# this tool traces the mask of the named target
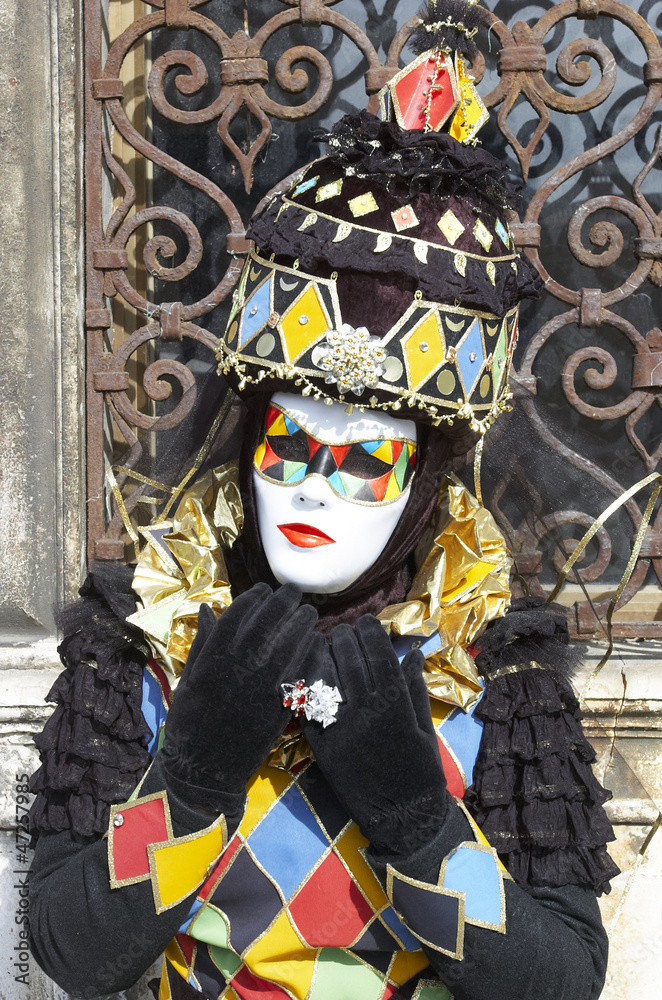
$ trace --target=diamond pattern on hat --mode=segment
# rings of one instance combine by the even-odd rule
[[[316,185],[319,180],[319,174],[298,184],[292,193],[292,197],[296,197],[304,193]]]
[[[354,217],[360,217],[371,213],[378,210],[378,204],[372,192],[368,191],[348,201],[348,205]]]
[[[447,240],[451,245],[455,244],[457,240],[465,230],[465,226],[460,221],[452,210],[448,209],[440,219],[437,224],[439,228]]]
[[[508,248],[510,241],[508,232],[502,221],[498,218],[495,224],[495,230],[499,238],[504,245]]]
[[[504,319],[493,357],[492,368],[492,375],[494,390],[494,397],[497,397],[500,385],[503,380],[506,367],[507,339],[507,321]]]
[[[473,233],[476,239],[482,246],[486,253],[489,251],[493,241],[493,235],[485,225],[480,218],[477,218],[473,229]]]
[[[282,906],[282,902],[275,887],[246,850],[242,849],[236,856],[234,861],[209,899],[210,903],[220,909],[227,917],[230,928],[230,940],[233,950],[240,953],[247,947],[267,928]]]
[[[316,191],[315,201],[319,203],[327,200],[331,198],[336,197],[341,193],[344,179],[340,178],[322,186]]]
[[[374,915],[373,909],[361,893],[357,885],[337,855],[332,851],[305,883],[289,905],[290,916],[307,944],[312,947],[349,946],[360,936],[364,928]]]
[[[489,119],[489,114],[474,84],[473,79],[467,72],[461,55],[456,52],[456,63],[461,102],[460,106],[456,112],[448,132],[459,142],[466,143],[473,139],[480,129]]]
[[[328,848],[329,841],[309,809],[298,788],[292,786],[255,828],[246,842],[259,863],[279,887],[285,900],[289,899],[300,883]]]
[[[395,229],[398,233],[414,227],[418,226],[420,223],[412,206],[407,203],[391,213]]]
[[[443,363],[445,356],[445,341],[439,317],[437,310],[430,310],[421,321],[403,340],[403,349],[406,361],[411,390],[419,388]]]
[[[251,296],[244,308],[242,315],[241,326],[239,334],[239,346],[243,345],[266,325],[271,313],[271,279],[267,279]]]
[[[332,328],[332,324],[324,304],[314,284],[310,283],[301,294],[282,316],[280,326],[283,333],[288,357],[290,361],[294,362],[318,340]]]
[[[464,384],[466,397],[470,396],[482,368],[484,360],[483,344],[479,319],[475,321],[457,348],[457,363]]]

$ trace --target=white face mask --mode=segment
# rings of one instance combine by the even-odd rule
[[[293,582],[309,593],[330,594],[345,590],[372,566],[388,542],[407,503],[415,459],[416,423],[374,411],[346,413],[344,403],[331,404],[298,395],[278,392],[272,398],[272,406],[267,417],[267,435],[256,451],[253,472],[260,537],[272,572],[280,583]]]

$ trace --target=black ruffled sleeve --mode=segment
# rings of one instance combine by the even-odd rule
[[[36,794],[30,816],[32,834],[68,830],[87,838],[106,832],[111,804],[126,801],[151,762],[146,740],[152,735],[142,713],[142,674],[149,651],[139,631],[128,626],[123,618],[135,608],[127,581],[129,571],[124,567],[110,574],[90,574],[80,592],[83,599],[60,615],[60,625],[66,636],[58,649],[65,668],[45,698],[58,706],[35,741],[42,764],[32,777],[29,788]]]
[[[491,844],[495,846],[511,875],[521,885],[558,887],[571,884],[591,888],[598,894],[609,891],[609,880],[620,872],[607,852],[606,843],[615,837],[602,805],[612,796],[596,780],[591,767],[597,756],[582,732],[580,705],[569,680],[584,647],[570,643],[564,609],[545,605],[540,597],[515,600],[508,614],[490,625],[477,642],[476,665],[485,682],[485,693],[475,711],[485,726],[471,786],[463,799]]]

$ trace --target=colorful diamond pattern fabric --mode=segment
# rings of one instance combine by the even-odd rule
[[[495,230],[500,239],[504,246],[508,247],[510,242],[508,232],[502,221],[498,218],[495,225]]]
[[[336,853],[331,852],[314,872],[289,906],[289,911],[295,925],[306,943],[312,947],[349,946],[360,937],[366,925],[373,916],[373,910]]]
[[[459,895],[446,892],[442,888],[404,878],[389,868],[390,876],[387,890],[395,908],[411,928],[420,928],[419,939],[436,949],[450,956],[459,958],[461,954],[462,901]]]
[[[498,930],[503,930],[503,876],[492,848],[467,842],[447,858],[440,874],[442,887],[413,886],[399,879],[391,904],[362,855],[367,843],[336,799],[315,762],[289,772],[264,766],[249,783],[249,799],[241,827],[200,889],[183,927],[168,949],[170,987],[163,995],[188,997],[190,989],[213,998],[316,1000],[338,1000],[338,996],[366,1000],[388,1000],[400,985],[422,972],[415,995],[433,1000],[450,1000],[442,984],[424,979],[428,963],[414,930],[422,911],[426,928],[435,925],[433,946],[457,951],[462,919]],[[435,712],[435,723],[455,753],[467,769],[479,724],[456,710]],[[278,430],[290,431],[294,422],[280,410],[273,418]],[[373,455],[390,446],[390,442],[368,442]],[[405,655],[411,640],[401,640],[397,655]],[[425,640],[425,647],[440,643],[436,635]]]
[[[297,185],[292,193],[295,198],[314,187],[319,180],[319,174],[302,182]]]
[[[465,921],[489,926],[495,930],[501,930],[504,924],[502,878],[499,868],[499,862],[491,848],[485,848],[470,842],[459,847],[447,859],[443,876],[444,888],[464,893],[464,913]]]
[[[372,192],[367,192],[349,200],[348,205],[354,217],[360,217],[371,213],[378,210],[378,204]]]
[[[340,195],[342,190],[343,182],[342,178],[341,178],[322,186],[316,191],[315,201],[319,203]]]
[[[445,340],[438,312],[435,310],[428,313],[423,319],[403,341],[404,351],[407,362],[410,386],[414,390],[421,386],[443,363],[445,358]]]
[[[283,333],[288,356],[290,361],[294,362],[331,328],[332,324],[325,307],[314,285],[310,283],[281,317],[280,327]],[[250,311],[247,306],[245,313]]]
[[[448,209],[437,223],[438,227],[451,245],[454,245],[465,230],[465,226],[460,221],[452,210]]]
[[[460,845],[447,856],[442,864],[437,886],[403,876],[391,866],[387,866],[387,893],[394,906],[420,941],[460,961],[463,956],[465,924],[470,923],[501,933],[506,931],[505,895],[503,886],[504,870],[494,849],[486,844],[468,841]]]
[[[328,846],[328,841],[297,787],[293,785],[263,819],[247,839],[247,844],[260,866],[270,877],[279,889],[284,901],[288,901],[302,881],[320,859]]]
[[[412,206],[410,205],[405,205],[391,213],[394,225],[397,232],[402,232],[408,229],[416,227],[420,224]]]
[[[473,231],[475,237],[487,254],[489,251],[493,241],[493,236],[482,221],[483,220],[477,218]]]
[[[476,320],[467,333],[457,349],[457,362],[464,384],[467,398],[471,395],[483,365],[484,355],[482,338],[479,320]]]
[[[150,874],[148,845],[167,841],[171,832],[165,794],[128,803],[120,809],[112,811],[110,832],[109,855],[112,860],[112,873],[113,881],[118,884],[132,882],[148,878]]]
[[[456,709],[438,726],[438,733],[449,748],[460,768],[465,789],[472,783],[473,767],[478,754],[483,728],[482,722],[475,717],[475,705],[469,712],[465,712],[460,709]]]
[[[271,278],[262,284],[252,295],[248,301],[243,311],[238,345],[242,346],[265,326],[271,314],[271,299],[270,294]]]

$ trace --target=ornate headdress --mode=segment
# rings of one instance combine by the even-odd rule
[[[423,11],[414,39],[420,54],[381,91],[382,120],[366,112],[343,118],[323,139],[329,145],[329,155],[308,165],[285,194],[276,196],[252,222],[249,234],[255,243],[237,288],[227,328],[218,352],[219,368],[239,392],[289,390],[372,408],[397,411],[434,424],[465,419],[473,431],[484,432],[509,400],[508,371],[517,334],[519,300],[538,294],[539,278],[527,259],[517,254],[507,220],[516,192],[501,162],[475,146],[477,130],[488,117],[464,62],[476,51],[473,39],[481,19],[476,0],[438,0]]]

